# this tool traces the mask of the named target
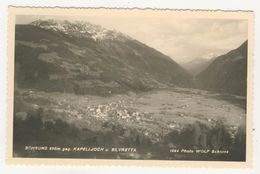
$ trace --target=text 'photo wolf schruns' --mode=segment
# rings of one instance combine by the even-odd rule
[[[18,15],[16,18],[15,31],[14,114],[13,127],[13,157],[34,158],[66,158],[107,159],[156,160],[196,160],[219,161],[245,161],[246,151],[246,110],[247,88],[247,59],[248,21],[239,19],[169,18],[156,19],[145,17],[119,17],[115,18],[103,16],[52,16]]]

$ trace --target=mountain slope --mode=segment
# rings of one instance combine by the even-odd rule
[[[181,64],[184,69],[185,69],[191,74],[195,76],[196,75],[205,69],[214,59],[209,59],[211,60],[203,58],[197,58],[199,59],[195,59],[185,63]]]
[[[150,89],[168,86],[186,86],[190,84],[190,77],[186,71],[170,58],[138,41],[131,38],[119,32],[108,30],[94,24],[76,22],[48,20],[39,20],[27,25],[16,25],[15,40],[15,79],[19,87],[24,88],[36,88],[41,90],[50,91],[70,92],[80,94],[91,94],[106,95],[131,91],[145,91]]]
[[[231,51],[224,55],[218,57],[203,71],[196,76],[197,83],[198,87],[205,89],[215,90],[233,94],[242,95],[246,95],[247,79],[247,41],[246,41],[239,47],[238,48]]]

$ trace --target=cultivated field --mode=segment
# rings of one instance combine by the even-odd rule
[[[79,95],[63,93],[50,93],[32,90],[17,90],[15,96],[15,108],[14,151],[16,156],[34,156],[49,157],[53,154],[40,152],[34,153],[23,151],[24,145],[39,145],[74,146],[131,147],[137,147],[137,153],[119,153],[115,154],[109,153],[104,154],[80,153],[67,154],[67,156],[72,157],[113,158],[170,159],[195,159],[208,160],[218,158],[228,160],[235,160],[244,158],[242,150],[241,156],[237,156],[236,151],[240,151],[245,147],[241,144],[245,139],[245,123],[246,119],[245,102],[245,98],[237,96],[226,95],[217,93],[194,89],[180,88],[171,88],[173,89],[157,90],[137,94],[131,93],[120,95],[113,95],[110,97],[104,97],[89,95]],[[197,156],[186,154],[170,154],[168,150],[172,148],[230,150],[229,154],[225,156],[221,155],[213,156]],[[62,154],[57,152],[54,156],[66,157],[66,154]]]

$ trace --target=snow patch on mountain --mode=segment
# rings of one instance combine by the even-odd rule
[[[57,32],[61,32],[68,35],[76,37],[84,37],[91,38],[96,41],[107,40],[126,41],[124,40],[131,39],[130,37],[120,32],[113,30],[109,30],[99,25],[92,24],[88,22],[82,21],[75,21],[71,22],[67,20],[60,20],[48,19],[46,20],[40,19],[31,23],[31,25],[39,27],[43,29],[50,30]]]

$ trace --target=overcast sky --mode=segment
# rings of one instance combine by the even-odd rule
[[[114,29],[126,34],[152,47],[169,56],[174,60],[179,63],[187,62],[199,58],[211,58],[225,53],[241,45],[247,38],[247,20],[215,19],[177,19],[161,18],[157,19],[151,18],[137,18],[113,17],[108,16],[104,17],[99,16],[81,17],[68,17],[46,16],[16,16],[16,23],[21,24],[26,24],[38,19],[48,19],[52,18],[72,20],[82,20],[101,25],[106,28],[110,29]]]

